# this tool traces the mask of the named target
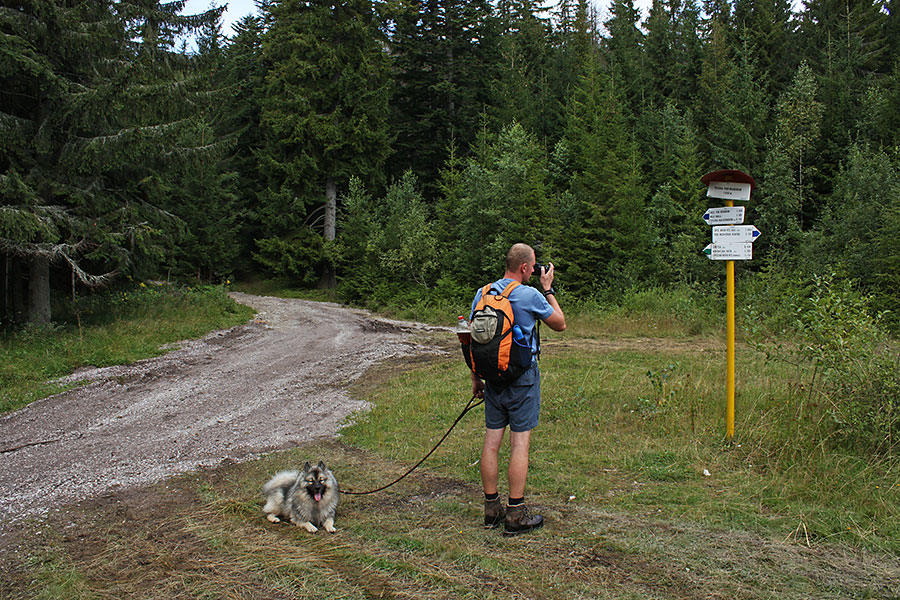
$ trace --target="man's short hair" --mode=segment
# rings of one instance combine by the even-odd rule
[[[521,264],[530,262],[534,255],[534,251],[529,245],[522,243],[517,243],[512,246],[508,252],[505,259],[507,271],[513,272],[518,270]]]

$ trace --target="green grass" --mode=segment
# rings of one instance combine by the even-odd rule
[[[87,599],[93,596],[88,588],[83,572],[76,567],[58,551],[50,551],[32,556],[28,560],[28,567],[34,578],[31,584],[33,596],[36,600],[47,600],[67,598]]]
[[[65,390],[65,386],[51,382],[80,367],[125,364],[164,353],[164,346],[177,341],[199,337],[211,331],[246,322],[253,314],[252,309],[231,301],[223,287],[141,287],[82,299],[75,305],[66,306],[65,314],[70,322],[41,328],[29,328],[3,336],[0,351],[0,413],[18,409],[35,400]]]
[[[528,490],[542,502],[563,504],[573,495],[576,503],[597,504],[631,513],[651,512],[667,518],[684,519],[710,527],[736,527],[766,536],[786,536],[802,523],[811,538],[900,553],[900,468],[894,459],[847,455],[829,447],[815,423],[826,416],[809,408],[803,421],[797,419],[798,399],[791,390],[791,372],[743,348],[739,356],[736,436],[732,444],[724,444],[724,352],[700,343],[693,350],[675,346],[638,351],[628,342],[624,350],[591,351],[572,342],[570,347],[548,345],[542,365],[543,391],[541,424],[534,434]],[[400,374],[364,393],[376,408],[344,430],[344,440],[393,460],[409,464],[429,450],[457,414],[470,392],[466,370],[453,360]],[[478,461],[483,424],[480,409],[462,422],[430,461],[431,468],[477,484]],[[658,405],[651,375],[668,369],[668,393]]]

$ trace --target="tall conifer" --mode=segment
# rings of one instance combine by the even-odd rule
[[[594,60],[585,64],[583,77],[571,96],[567,109],[567,125],[564,139],[569,163],[566,170],[571,173],[569,192],[560,211],[564,223],[555,246],[564,249],[567,260],[561,270],[565,280],[577,293],[588,294],[599,285],[619,281],[622,274],[632,278],[642,277],[653,268],[654,232],[648,211],[641,209],[647,193],[642,181],[642,167],[636,145],[627,127],[628,114],[619,83]]]
[[[492,83],[492,111],[499,128],[517,122],[544,141],[548,138],[557,139],[561,117],[561,106],[550,90],[551,75],[550,70],[549,21],[540,15],[542,8],[529,1],[502,3],[503,12],[502,23],[503,33],[500,43],[500,57],[498,78]]]
[[[434,196],[436,191],[432,186],[447,157],[451,143],[460,153],[467,154],[480,128],[482,115],[489,102],[489,82],[495,78],[499,29],[491,2],[484,0],[402,0],[395,10],[390,46],[395,72],[396,93],[391,103],[391,123],[396,135],[395,154],[390,163],[391,175],[398,178],[407,169],[411,169],[425,186],[426,197]]]
[[[310,227],[320,232],[325,243],[334,240],[338,189],[345,189],[352,175],[374,183],[383,182],[383,168],[391,143],[387,125],[390,90],[387,49],[371,1],[360,0],[338,3],[315,1],[286,0],[271,6],[272,22],[263,39],[263,55],[268,65],[261,117],[266,143],[261,155],[269,186],[260,206],[261,222],[269,224],[269,239],[261,245],[270,262],[292,261],[291,252],[303,257],[315,256],[315,248],[310,247]],[[323,285],[334,286],[334,275],[327,262],[304,265],[307,273],[319,266]]]
[[[650,100],[659,107],[664,99],[672,99],[684,106],[694,101],[701,59],[700,23],[699,8],[694,0],[653,0],[648,18],[645,24],[647,31],[645,45],[651,83],[649,90]]]
[[[77,284],[98,285],[121,273],[141,277],[153,274],[167,250],[173,246],[180,221],[163,208],[171,179],[166,170],[186,157],[206,151],[183,141],[182,133],[189,124],[200,87],[187,58],[175,52],[176,38],[219,16],[221,9],[194,16],[179,15],[185,2],[122,1],[112,4],[95,0],[73,3],[38,0],[0,11],[1,45],[0,124],[5,151],[0,159],[0,244],[15,278],[27,277],[31,293],[27,313],[32,322],[49,320],[50,266],[60,266],[71,273],[72,294]]]
[[[767,232],[761,248],[771,246],[793,248],[799,243],[801,230],[810,227],[813,213],[810,207],[814,190],[810,183],[816,173],[816,163],[811,154],[819,142],[824,105],[817,100],[818,84],[810,66],[803,62],[798,69],[791,87],[784,92],[778,102],[775,112],[775,130],[768,140],[757,212],[759,216],[757,223],[761,231]]]
[[[260,124],[260,112],[265,79],[265,67],[262,51],[263,19],[259,15],[247,15],[235,24],[235,35],[225,49],[225,60],[222,76],[222,84],[227,92],[217,123],[217,131],[234,138],[234,146],[227,164],[237,174],[235,184],[239,255],[234,266],[236,271],[245,272],[252,269],[249,255],[254,248],[254,240],[265,237],[268,226],[256,215],[257,200],[266,186],[258,156],[263,144],[263,136]]]
[[[637,114],[648,100],[647,96],[649,77],[646,65],[647,57],[644,51],[644,34],[641,29],[640,13],[632,0],[613,0],[610,5],[611,16],[605,23],[609,35],[604,41],[604,51],[610,65],[618,71],[623,82],[625,96],[633,113]]]

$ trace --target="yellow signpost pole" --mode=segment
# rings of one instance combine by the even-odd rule
[[[742,172],[735,170],[719,170],[703,176],[700,180],[708,186],[707,197],[725,200],[725,208],[710,208],[702,217],[712,228],[712,243],[702,250],[711,260],[726,260],[726,440],[730,442],[734,438],[735,428],[735,260],[752,260],[752,243],[761,233],[752,225],[742,225],[744,217],[744,207],[734,207],[734,200],[749,201],[751,191],[755,185],[753,178]]]
[[[726,264],[726,367],[726,440],[731,441],[734,435],[735,409],[735,278],[735,265],[733,260],[728,260]],[[733,207],[733,201],[727,199],[725,203],[727,207]]]

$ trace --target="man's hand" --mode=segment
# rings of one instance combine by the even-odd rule
[[[542,321],[555,331],[561,332],[566,329],[565,317],[554,294],[550,294],[545,296],[548,302],[553,309],[553,313],[548,317]],[[542,289],[544,291],[551,290],[553,281],[555,269],[552,263],[548,263],[548,269],[543,271],[540,278]]]
[[[473,396],[480,399],[484,397],[484,382],[473,373],[471,373],[473,386]]]
[[[542,290],[548,290],[552,287],[552,283],[554,279],[555,266],[551,263],[548,263],[546,269],[542,269],[540,279]]]

